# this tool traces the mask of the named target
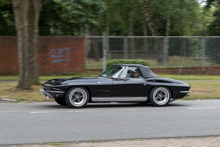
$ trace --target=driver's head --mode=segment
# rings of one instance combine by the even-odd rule
[[[136,69],[134,73],[134,76],[137,77],[139,76],[139,71]]]

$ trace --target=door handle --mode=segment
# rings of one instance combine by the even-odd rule
[[[144,85],[145,87],[146,83],[147,82],[139,82],[139,83]]]

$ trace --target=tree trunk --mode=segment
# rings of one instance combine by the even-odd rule
[[[143,35],[146,36],[147,36],[146,21],[144,19],[143,24]]]
[[[38,24],[40,12],[42,4],[42,0],[13,0],[13,8],[15,17],[16,27],[18,42],[19,67],[19,82],[17,87],[21,89],[27,89],[31,88],[31,86],[35,84],[39,84],[38,70],[37,61],[37,44],[38,28]]]
[[[146,54],[146,56],[145,56],[147,60],[148,54],[147,50],[148,52],[148,38],[143,38],[143,39],[144,45],[143,43],[144,49],[144,54]],[[143,35],[146,36],[147,36],[147,33],[146,22],[145,18],[143,18],[143,23],[142,22],[143,28]],[[144,16],[145,12],[144,7],[142,7],[142,9],[143,17],[146,17]]]
[[[107,60],[110,60],[110,56],[109,47],[109,36],[108,38],[109,34],[110,29],[109,31],[110,26],[109,15],[107,15],[106,29],[106,34],[107,38],[106,39],[106,54]]]
[[[91,38],[87,36],[90,36],[90,27],[89,23],[86,23],[85,27],[85,31],[86,43],[86,59],[90,58],[92,57],[88,55],[90,55],[90,51],[91,47],[90,46],[90,42]]]
[[[185,48],[185,38],[180,38],[180,50],[179,54],[180,56],[184,56]],[[183,17],[184,16],[180,17],[180,24],[179,22],[180,30],[180,35],[183,36],[184,36],[184,28],[183,21]]]
[[[164,64],[167,64],[168,59],[169,61],[169,39],[170,25],[170,12],[168,12],[166,26],[165,41],[165,48],[164,52],[165,56],[165,60],[163,60],[167,63]]]
[[[146,36],[147,36],[146,22],[144,18],[143,23],[143,35]],[[144,51],[148,51],[148,44],[147,39],[149,38],[143,38],[144,40]]]
[[[134,36],[133,29],[133,23],[132,12],[130,9],[128,14],[129,26],[129,36]],[[132,59],[135,59],[135,53],[134,42],[134,38],[130,38],[130,42],[131,56]]]
[[[181,38],[180,41],[180,50],[179,54],[180,56],[184,56],[185,48],[185,38]],[[184,36],[184,26],[183,21],[184,17],[183,19],[183,14],[181,14],[179,23],[180,31],[180,35],[183,36]],[[180,9],[183,13],[184,10],[184,6],[183,8],[184,4],[184,0],[181,0],[180,7]]]
[[[148,1],[145,1],[143,7],[144,7],[143,9],[146,21],[147,21],[150,31],[151,29],[152,36],[158,36],[158,33],[157,28],[155,24],[150,18],[150,14],[149,5]],[[155,42],[154,47],[156,52],[157,51],[158,53],[157,60],[160,65],[162,62],[162,46],[161,39],[159,38],[155,38]]]
[[[152,36],[158,36],[157,28],[153,21],[150,19],[150,13],[148,1],[145,1],[143,6],[144,8],[143,9],[146,21],[148,22],[149,29],[151,30],[152,34]]]

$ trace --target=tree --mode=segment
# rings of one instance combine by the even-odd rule
[[[29,89],[32,85],[40,83],[39,82],[38,72],[37,61],[37,42],[38,26],[39,16],[41,8],[42,3],[41,0],[12,0],[15,19],[18,42],[18,46],[19,66],[19,82],[17,87],[21,89]]]

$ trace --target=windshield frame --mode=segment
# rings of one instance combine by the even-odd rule
[[[98,77],[111,78],[116,78],[122,73],[125,68],[125,66],[111,66],[111,67],[98,76]],[[112,68],[115,67],[113,68],[123,67],[117,72],[118,73],[112,76],[102,76],[104,73]]]

